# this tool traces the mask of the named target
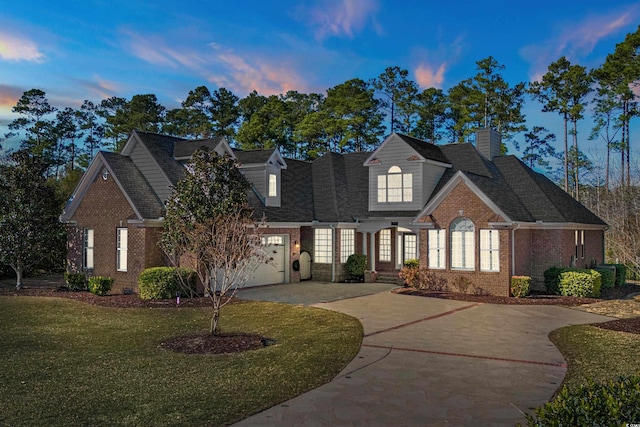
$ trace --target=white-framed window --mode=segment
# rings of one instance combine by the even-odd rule
[[[268,236],[263,236],[261,240],[262,240],[262,245],[282,245],[284,244],[284,240],[283,236],[279,235],[272,235]]]
[[[496,272],[500,271],[499,260],[499,231],[497,230],[482,229],[480,232],[480,271],[491,271]]]
[[[584,230],[576,230],[575,233],[575,256],[576,260],[580,258],[584,259],[585,255],[585,235]]]
[[[403,234],[403,262],[410,259],[418,259],[417,250],[417,236],[414,234]]]
[[[475,270],[475,228],[472,221],[466,218],[458,218],[451,223],[451,269]]]
[[[432,230],[428,230],[428,269],[446,269],[446,230],[442,229],[434,229]]]
[[[411,202],[413,194],[412,187],[413,182],[412,173],[402,173],[401,167],[395,166],[391,166],[385,175],[378,175],[378,202],[384,203],[389,202]]]
[[[268,187],[268,197],[277,197],[277,175],[275,174],[269,174]]]
[[[341,252],[340,253],[341,263],[346,263],[348,258],[351,254],[355,253],[355,229],[340,229],[340,238],[341,242],[340,247]]]
[[[94,269],[94,230],[87,227],[84,231],[83,257],[83,269]]]
[[[332,237],[332,229],[328,228],[315,228],[314,231],[314,263],[320,263],[331,264],[333,256]]]
[[[379,261],[391,261],[391,229],[384,229],[379,232]]]
[[[117,255],[116,266],[117,271],[121,271],[125,272],[127,271],[128,239],[128,230],[125,228],[117,228]]]

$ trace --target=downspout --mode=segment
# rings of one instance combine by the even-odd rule
[[[512,276],[515,275],[515,231],[520,228],[521,224],[519,222],[515,227],[511,229],[512,245],[511,244],[512,254]]]
[[[332,260],[332,282],[335,282],[336,276],[336,259],[335,255],[336,249],[336,238],[335,234],[336,232],[336,228],[334,225],[330,224],[330,228],[332,229],[332,255],[333,253]]]

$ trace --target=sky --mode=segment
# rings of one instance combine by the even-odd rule
[[[503,75],[510,84],[534,81],[545,73],[548,65],[562,56],[589,69],[599,66],[628,33],[634,32],[640,23],[640,3],[636,1],[597,0],[479,1],[291,0],[178,1],[85,0],[0,0],[0,139],[7,131],[6,125],[18,116],[10,112],[24,91],[36,88],[45,91],[51,104],[59,108],[80,106],[84,98],[97,102],[112,95],[129,98],[136,94],[154,93],[166,108],[175,108],[195,88],[204,84],[212,91],[223,86],[242,98],[254,89],[264,96],[289,91],[326,93],[326,89],[356,77],[367,80],[378,76],[386,67],[398,66],[409,71],[409,77],[423,88],[434,87],[446,89],[476,74],[476,62],[491,55],[504,66]],[[528,126],[543,125],[557,133],[559,146],[562,124],[559,114],[540,112],[540,105],[529,100],[524,107]],[[581,123],[586,154],[597,155],[598,145],[585,141],[591,123]]]

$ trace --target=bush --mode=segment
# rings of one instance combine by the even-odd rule
[[[597,384],[591,379],[584,385],[574,388],[564,387],[555,399],[535,411],[535,416],[527,414],[526,418],[529,426],[604,426],[623,425],[640,420],[640,376],[633,376],[609,381],[603,384]]]
[[[529,293],[530,289],[531,277],[527,276],[513,276],[511,279],[511,288],[510,286],[511,295],[517,298],[526,297]]]
[[[352,276],[362,278],[364,277],[364,273],[367,268],[367,256],[362,254],[351,254],[348,258],[345,264],[345,270]]]
[[[74,273],[64,272],[64,279],[68,289],[73,292],[80,291],[86,291],[87,289],[86,282],[86,278],[84,274],[80,273]]]
[[[470,279],[464,276],[457,276],[453,281],[453,286],[458,289],[459,293],[465,294],[470,293],[469,290],[473,291],[474,290],[474,286]]]
[[[594,270],[601,274],[601,288],[604,289],[612,288],[615,286],[616,274],[616,268],[597,268]]]
[[[419,260],[415,259],[409,259],[404,261],[404,267],[413,268],[419,268]]]
[[[561,272],[559,279],[559,288],[560,294],[565,296],[588,297],[596,297],[600,296],[601,280],[601,274],[594,270],[585,270],[573,269],[562,273]]]
[[[405,266],[399,273],[399,277],[403,279],[407,285],[422,290],[444,291],[447,287],[447,280],[441,277],[439,277],[432,271],[426,268],[409,267]]]
[[[197,280],[195,271],[185,268],[159,267],[155,267],[144,270],[138,277],[139,295],[141,299],[167,299],[175,297],[177,294],[184,295],[188,292],[191,296],[195,293]]]
[[[615,286],[622,286],[626,283],[626,279],[627,271],[626,266],[623,264],[612,263],[614,264],[607,264],[605,265],[610,265],[615,267],[616,269],[615,282]]]
[[[544,274],[544,283],[548,294],[556,295],[559,294],[559,277],[561,273],[569,269],[558,267],[552,267],[544,271],[543,276]]]
[[[114,279],[110,277],[99,276],[89,277],[88,284],[88,288],[90,292],[96,295],[103,296],[107,294],[111,290],[114,280]]]

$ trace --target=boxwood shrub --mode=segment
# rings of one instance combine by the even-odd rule
[[[615,286],[616,274],[616,268],[595,268],[596,271],[601,274],[602,279],[601,288],[604,289],[612,288]]]
[[[111,289],[114,281],[114,279],[110,277],[99,276],[89,277],[88,284],[88,288],[90,292],[97,295],[102,296],[106,295]]]
[[[364,273],[367,268],[367,256],[362,254],[351,254],[347,259],[344,268],[351,276],[360,278],[364,278]]]
[[[556,295],[560,293],[559,290],[559,278],[561,273],[568,270],[567,268],[557,267],[552,267],[544,271],[543,276],[544,274],[544,282],[547,292],[550,294]]]
[[[526,297],[529,293],[530,289],[531,277],[527,276],[513,276],[511,279],[511,288],[510,286],[511,295],[517,298]]]
[[[83,273],[74,273],[64,272],[64,279],[67,286],[68,290],[73,292],[80,291],[87,291],[86,278]]]
[[[623,264],[616,263],[613,263],[609,264],[604,264],[606,265],[613,266],[616,268],[615,281],[615,286],[622,286],[626,283],[626,279],[627,271],[626,266]]]
[[[141,299],[167,299],[172,298],[179,294],[182,296],[195,293],[197,280],[195,271],[187,268],[165,267],[154,267],[145,270],[138,276],[139,295]]]
[[[588,380],[586,384],[574,388],[564,387],[554,400],[537,409],[534,415],[526,415],[528,425],[532,427],[537,426],[622,426],[637,422],[640,418],[640,376],[625,377],[600,384],[596,383],[592,380]]]
[[[565,296],[588,297],[600,297],[601,281],[601,274],[594,270],[589,270],[571,269],[560,274],[559,279],[558,286],[560,294]]]

